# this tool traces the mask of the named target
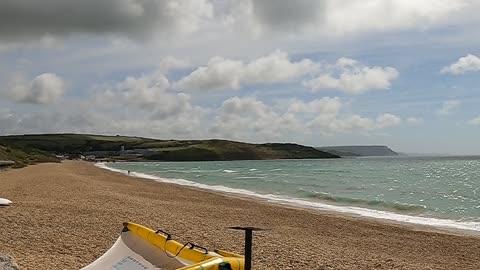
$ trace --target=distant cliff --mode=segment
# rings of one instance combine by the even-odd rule
[[[387,146],[375,145],[368,145],[364,146],[334,146],[316,147],[316,149],[336,155],[349,157],[347,156],[398,156],[399,154],[394,151]]]

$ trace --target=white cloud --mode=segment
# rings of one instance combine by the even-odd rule
[[[27,82],[22,75],[16,75],[10,84],[9,88],[7,91],[12,98],[18,102],[38,104],[48,104],[53,103],[60,99],[64,93],[65,89],[65,84],[64,80],[54,73],[44,73]]]
[[[335,115],[339,113],[341,109],[344,105],[339,98],[335,97],[336,98],[324,97],[320,99],[313,100],[307,103],[299,100],[294,100],[289,104],[288,111],[294,113],[310,113],[326,115]]]
[[[302,76],[315,71],[318,66],[311,61],[312,60],[306,59],[296,62],[290,61],[287,53],[278,50],[267,56],[259,58],[247,64],[244,71],[245,72],[243,80],[247,83],[272,83],[288,81]]]
[[[474,118],[467,122],[471,125],[475,125],[480,126],[480,116],[479,116],[475,118]]]
[[[395,115],[384,114],[375,119],[348,112],[348,104],[337,98],[326,97],[310,101],[290,100],[283,106],[269,105],[254,97],[233,97],[225,100],[219,107],[213,108],[200,107],[192,104],[188,95],[171,93],[166,88],[163,76],[150,74],[126,79],[101,95],[94,96],[87,100],[69,99],[59,104],[41,107],[35,113],[5,110],[0,110],[0,130],[1,134],[56,132],[70,132],[135,135],[162,138],[195,139],[204,138],[220,138],[254,142],[277,141],[297,141],[308,134],[313,136],[328,135],[343,133],[357,133],[376,134],[377,130],[401,123]]]
[[[190,95],[183,93],[173,93],[166,90],[170,85],[167,78],[162,74],[157,72],[150,74],[144,75],[137,77],[127,77],[123,82],[119,83],[114,87],[103,91],[97,98],[108,104],[109,103],[113,105],[118,104],[123,104],[128,107],[134,106],[139,109],[152,113],[152,118],[163,119],[173,117],[189,112],[193,113],[194,109],[190,102]]]
[[[373,129],[374,125],[374,121],[370,119],[356,114],[344,116],[340,116],[336,114],[330,114],[332,115],[324,114],[326,115],[320,114],[310,121],[306,126],[310,128],[314,131],[316,130],[321,133],[325,135],[332,135],[338,133],[350,132],[357,130],[368,130]]]
[[[443,73],[450,73],[456,75],[463,74],[469,72],[471,72],[480,71],[480,58],[475,55],[469,54],[468,55],[463,57],[459,58],[457,62],[454,63],[449,66],[445,67],[440,71]]]
[[[183,139],[201,138],[205,135],[201,132],[202,128],[200,124],[201,115],[197,114],[182,114],[175,117],[163,119],[157,119],[151,118],[151,114],[142,111],[132,110],[125,104],[118,104],[118,106],[114,106],[93,100],[79,102],[68,100],[62,106],[54,105],[42,108],[34,113],[24,112],[17,112],[9,119],[0,119],[0,134],[48,133],[59,132],[92,133],[97,133],[114,135],[118,134],[153,137],[160,138],[176,138]]]
[[[381,129],[383,128],[400,125],[402,121],[400,117],[387,113],[386,113],[377,117],[376,122],[376,126]]]
[[[304,86],[308,87],[313,90],[334,89],[350,94],[361,94],[373,90],[383,90],[391,88],[391,82],[397,78],[399,74],[395,68],[389,67],[369,67],[362,64],[355,60],[347,58],[339,58],[335,65],[326,69],[327,74],[322,74],[315,78],[304,82]]]
[[[205,134],[202,124],[208,123],[206,119],[209,109],[192,105],[188,94],[167,91],[170,83],[161,73],[152,73],[135,77],[131,76],[120,82],[109,85],[97,86],[92,96],[87,97],[66,99],[59,103],[41,107],[33,113],[28,110],[23,110],[20,104],[15,111],[5,112],[5,117],[0,116],[0,130],[2,134],[56,132],[67,132],[117,134],[174,138],[202,138]]]
[[[207,66],[201,66],[175,83],[173,88],[184,90],[239,89],[242,85],[275,83],[286,82],[321,73],[315,78],[304,81],[303,85],[315,91],[323,89],[336,89],[351,94],[360,94],[368,91],[389,89],[392,81],[398,77],[398,71],[391,67],[368,67],[355,60],[347,58],[339,58],[334,65],[324,65],[321,70],[321,65],[306,58],[297,62],[290,61],[286,53],[278,50],[269,55],[254,60],[246,64],[241,61],[225,59],[220,57],[215,57],[210,60]]]
[[[383,114],[378,116],[375,120],[356,114],[343,114],[339,113],[333,114],[320,114],[313,119],[308,125],[308,127],[319,130],[323,134],[330,135],[338,133],[360,131],[364,131],[369,133],[375,130],[387,128],[401,124],[401,118],[390,114]]]
[[[408,1],[402,0],[388,0],[384,1],[372,0],[360,1],[330,0],[327,5],[328,9],[326,13],[326,24],[328,29],[342,33],[348,33],[372,31],[404,30],[409,29],[425,29],[452,20],[452,17],[468,5],[470,1],[461,0],[457,1],[439,0]]]
[[[297,117],[305,121],[307,129],[308,127],[313,132],[319,132],[328,135],[339,133],[357,131],[366,131],[368,132],[377,129],[381,129],[401,124],[401,119],[395,115],[389,114],[385,114],[381,115],[374,120],[360,115],[344,113],[342,112],[347,105],[338,98],[333,98],[325,97],[323,98],[314,100],[309,102],[305,102],[297,100],[292,101],[288,108],[288,112],[292,113]]]
[[[169,85],[168,79],[162,74],[155,74],[151,75],[145,75],[138,77],[128,77],[122,82],[117,85],[117,90],[116,94],[120,96],[126,101],[130,103],[137,103],[141,107],[145,107],[156,106],[158,102],[162,101],[163,95],[168,87]]]
[[[443,102],[442,108],[441,108],[435,112],[440,115],[447,115],[451,114],[453,110],[461,105],[461,101],[459,100],[448,100]]]
[[[200,67],[174,84],[174,88],[185,90],[208,90],[230,88],[237,89],[240,84],[240,77],[243,70],[243,63],[239,61],[230,60],[219,57],[215,57],[210,59],[207,66]]]
[[[118,34],[130,37],[151,37],[159,34],[174,39],[178,34],[199,32],[203,34],[212,29],[223,32],[239,32],[234,29],[222,27],[231,25],[253,33],[258,37],[271,33],[290,33],[295,34],[339,36],[369,32],[412,30],[422,30],[459,21],[465,18],[464,14],[478,6],[475,1],[463,0],[450,1],[444,0],[405,1],[401,0],[387,0],[383,1],[373,0],[358,1],[336,0],[299,0],[295,1],[283,0],[268,1],[240,0],[242,1],[174,0],[84,0],[80,1],[66,0],[44,0],[40,2],[31,0],[20,0],[16,1],[0,1],[0,36],[3,42],[7,40],[27,44],[23,41],[39,40],[47,33],[54,37],[63,37],[85,33],[90,34]]]
[[[246,64],[241,61],[225,59],[220,57],[215,57],[210,60],[207,65],[198,68],[174,84],[174,87],[182,90],[202,90],[227,89],[237,89],[243,84],[251,84],[274,83],[289,81],[313,72],[317,69],[317,65],[310,60],[306,59],[297,62],[293,62],[289,60],[287,53],[277,50],[269,55],[254,60]]]
[[[218,110],[211,128],[210,132],[217,136],[225,138],[240,140],[246,138],[251,141],[265,141],[281,139],[287,133],[294,131],[300,126],[293,114],[288,113],[276,112],[261,101],[251,97],[234,97],[224,101],[222,105]]]
[[[411,125],[420,125],[423,121],[423,119],[415,117],[410,117],[406,119],[406,122]]]
[[[158,71],[164,73],[166,73],[172,70],[184,69],[190,66],[191,64],[187,61],[182,59],[178,59],[172,56],[167,56],[161,60],[158,66]]]
[[[224,101],[222,105],[216,112],[213,123],[208,131],[215,136],[230,139],[258,141],[268,141],[308,134],[316,134],[331,135],[340,133],[363,132],[370,133],[377,130],[400,124],[402,120],[398,117],[390,114],[383,114],[374,120],[360,115],[343,112],[346,105],[338,98],[325,97],[307,102],[299,100],[291,100],[286,107],[269,106],[254,97],[234,97]]]

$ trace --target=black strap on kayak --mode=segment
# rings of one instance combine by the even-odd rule
[[[168,241],[172,240],[172,238],[171,234],[166,232],[166,231],[159,229],[154,233],[158,234],[161,233],[166,236],[166,238],[163,249],[167,257],[172,258],[176,258],[185,247],[190,246],[189,249],[196,249],[202,251],[206,255],[208,254],[208,250],[204,247],[193,243],[192,242],[188,242],[182,246],[182,248],[174,255],[173,256],[169,254],[166,250],[166,246]]]
[[[164,247],[164,251],[167,257],[172,258],[176,258],[181,252],[185,247],[190,246],[189,249],[195,249],[200,250],[204,252],[205,256],[208,254],[208,250],[204,247],[200,246],[190,242],[185,243],[178,251],[174,256],[170,255],[166,250],[166,245],[169,240],[171,240],[172,239],[167,239],[165,242]]]
[[[186,244],[190,244],[190,249],[194,249],[195,247],[195,249],[203,251],[204,254],[208,254],[208,250],[204,247],[200,246],[190,242],[189,242]]]
[[[166,245],[169,240],[170,240],[172,239],[167,239],[165,242],[164,247],[164,251],[167,257],[172,258],[172,259],[177,257],[185,247],[189,244],[188,242],[183,246],[182,247],[178,252],[174,255],[173,256],[169,254],[166,250]]]
[[[166,250],[166,246],[168,241],[172,240],[172,235],[169,233],[161,229],[156,229],[158,230],[154,233],[157,234],[159,234],[160,233],[166,236],[166,240],[165,240],[163,249],[165,253],[166,256],[170,258],[176,258],[182,250],[186,247],[188,243],[186,244],[174,255],[173,256],[169,254]]]
[[[163,230],[159,229],[154,233],[158,234],[161,233],[165,235],[167,237],[166,240],[167,241],[171,239],[171,234],[168,233]]]

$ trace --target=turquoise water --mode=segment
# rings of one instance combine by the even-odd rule
[[[480,230],[480,157],[389,157],[387,158],[358,158],[323,160],[236,161],[220,162],[159,162],[137,163],[114,163],[104,164],[112,169],[132,171],[132,175],[147,177],[157,180],[259,197],[284,203],[298,204],[309,207],[316,207],[380,218],[384,218],[416,223],[468,229]]]

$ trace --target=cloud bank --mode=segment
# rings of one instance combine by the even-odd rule
[[[46,36],[63,37],[74,34],[120,34],[128,36],[146,38],[159,32],[179,33],[195,31],[203,19],[211,17],[213,12],[212,4],[205,0],[180,0],[176,1],[170,0],[161,1],[151,0],[84,0],[80,1],[68,0],[44,0],[40,1],[30,0],[5,0],[0,2],[0,35],[2,42],[10,41],[14,42],[40,39]]]
[[[225,59],[221,57],[215,57],[210,60],[207,65],[198,68],[174,84],[174,87],[183,90],[205,90],[228,89],[237,89],[243,85],[256,84],[276,83],[289,81],[298,78],[315,71],[317,65],[307,58],[297,62],[292,62],[288,57],[287,53],[278,50],[268,55],[259,58],[247,63],[241,61]]]
[[[393,81],[398,78],[399,72],[393,67],[366,66],[356,60],[348,58],[339,58],[334,65],[323,64],[307,59],[296,61],[291,61],[286,53],[278,50],[266,56],[258,58],[247,63],[241,61],[225,59],[220,57],[211,58],[206,66],[201,66],[172,85],[174,88],[182,90],[206,90],[229,89],[238,89],[245,85],[270,84],[301,80],[306,77],[302,85],[314,91],[326,89],[338,90],[348,94],[361,94],[373,90],[385,90],[390,88]]]
[[[233,32],[242,39],[253,36],[257,39],[279,34],[309,37],[325,37],[334,38],[367,33],[411,30],[415,31],[428,29],[450,24],[461,23],[466,18],[475,19],[469,12],[480,6],[473,1],[465,0],[448,1],[444,0],[428,0],[418,1],[386,0],[382,1],[374,0],[357,1],[337,0],[264,0],[260,1],[248,0],[226,0],[222,1],[208,0],[86,0],[79,1],[70,0],[0,0],[0,35],[2,43],[21,45],[28,41],[34,41],[44,45],[57,39],[62,40],[68,37],[87,34],[95,36],[110,35],[118,35],[143,40],[158,36],[165,37],[170,41],[186,34],[191,35],[208,32],[210,37]]]
[[[415,29],[420,30],[447,23],[453,19],[458,19],[462,11],[476,4],[466,0],[450,1],[442,0],[407,1],[401,0],[386,0],[382,1],[374,0],[355,1],[341,0],[310,0],[290,1],[286,0],[276,1],[262,1],[246,0],[244,1],[233,1],[230,17],[230,23],[238,25],[258,35],[270,32],[284,32],[333,35],[343,35],[360,33]]]

